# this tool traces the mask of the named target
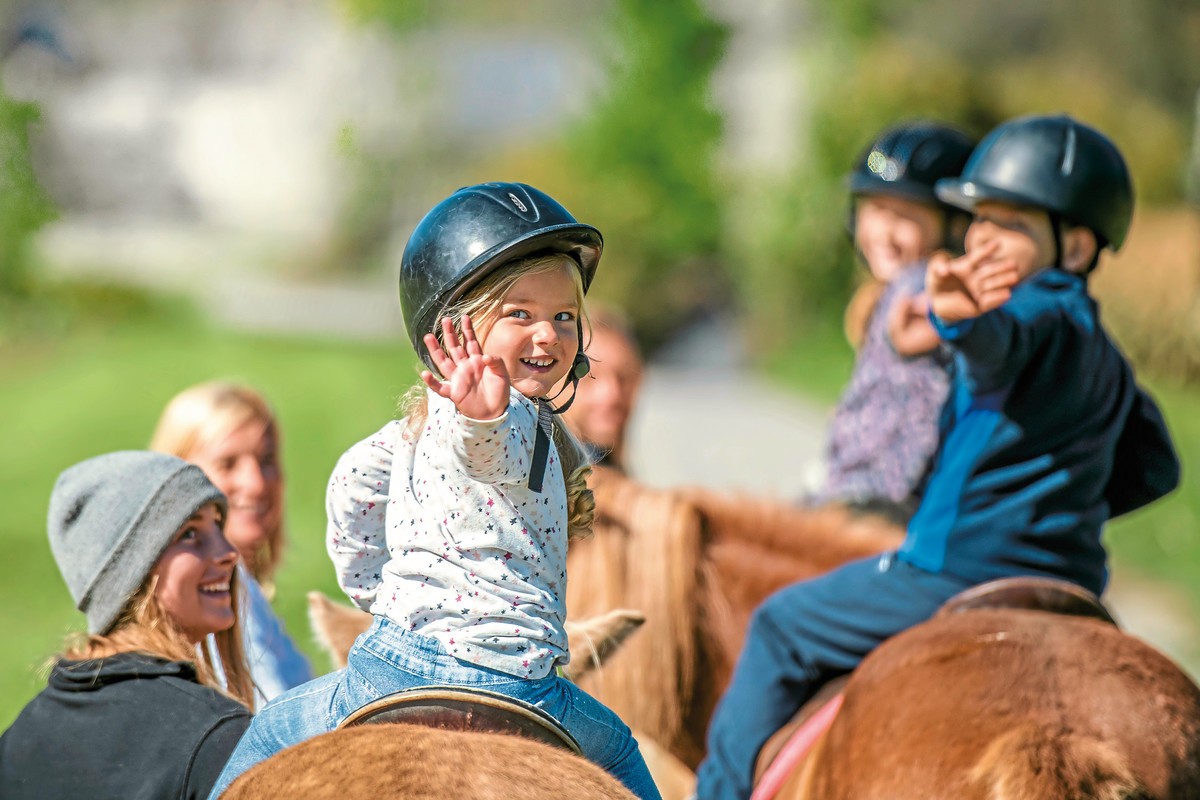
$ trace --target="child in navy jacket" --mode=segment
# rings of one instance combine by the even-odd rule
[[[939,198],[974,213],[963,257],[930,265],[926,285],[932,323],[955,354],[954,378],[943,418],[939,455],[922,501],[899,552],[857,562],[775,593],[755,612],[737,670],[709,728],[708,755],[698,774],[698,798],[748,798],[756,755],[764,743],[825,681],[849,671],[884,639],[928,618],[953,594],[989,579],[1019,575],[1065,578],[1099,595],[1107,578],[1101,531],[1105,521],[1164,496],[1179,483],[1179,464],[1160,412],[1100,325],[1096,305],[1087,292],[1087,278],[1104,247],[1119,248],[1132,218],[1133,192],[1125,161],[1106,136],[1066,116],[1021,118],[999,126],[975,149],[960,178],[938,181]]]

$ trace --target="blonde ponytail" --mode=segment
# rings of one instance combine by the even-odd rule
[[[590,459],[586,450],[562,420],[561,416],[555,415],[553,419],[553,439],[560,458],[566,485],[566,504],[568,520],[568,540],[587,538],[591,535],[595,509],[594,495],[587,483],[592,471]]]

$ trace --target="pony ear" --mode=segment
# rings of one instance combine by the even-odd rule
[[[329,655],[336,670],[346,666],[348,653],[356,638],[370,627],[373,618],[371,614],[355,607],[336,602],[319,592],[313,591],[308,593],[309,619],[314,638]]]
[[[565,670],[565,677],[574,682],[593,670],[602,666],[604,661],[621,646],[624,640],[645,622],[645,615],[638,610],[619,608],[600,615],[565,624],[571,660]]]

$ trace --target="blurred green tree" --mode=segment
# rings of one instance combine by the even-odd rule
[[[0,90],[0,299],[20,297],[29,292],[29,245],[32,234],[55,215],[53,207],[35,177],[30,161],[29,128],[38,118],[37,108],[31,104],[13,100]]]
[[[340,0],[339,5],[350,19],[365,22],[383,22],[397,32],[405,32],[416,28],[427,22],[431,13],[435,10],[435,5],[427,0]]]
[[[613,4],[607,34],[612,53],[607,87],[594,101],[590,112],[568,132],[564,144],[568,207],[582,219],[599,221],[606,239],[604,274],[596,289],[597,296],[626,310],[648,348],[659,344],[698,309],[724,295],[730,284],[722,265],[722,208],[715,171],[715,157],[722,135],[722,120],[712,101],[710,85],[713,72],[723,55],[728,35],[725,25],[713,20],[697,0],[618,0]]]
[[[1122,6],[1122,14],[1102,13],[1085,0],[1070,0],[1048,5],[1040,0],[1013,0],[1002,5],[979,0],[813,0],[807,37],[795,46],[803,53],[796,78],[809,88],[802,157],[794,170],[738,183],[732,194],[727,250],[735,259],[741,300],[748,309],[755,340],[781,347],[802,336],[810,323],[826,326],[839,317],[859,274],[844,229],[849,202],[841,179],[862,149],[881,128],[903,119],[930,117],[955,123],[979,137],[1003,119],[1022,114],[1068,112],[1110,134],[1124,151],[1134,174],[1139,206],[1179,203],[1182,198],[1195,86],[1200,85],[1200,64],[1193,55],[1200,42],[1200,4],[1154,0]]]

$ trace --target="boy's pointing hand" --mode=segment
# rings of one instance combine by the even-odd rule
[[[998,245],[992,243],[954,259],[943,257],[930,259],[926,280],[926,287],[931,309],[936,316],[947,323],[955,323],[980,316],[1006,303],[1020,278],[1016,265],[1007,261],[991,261]]]

